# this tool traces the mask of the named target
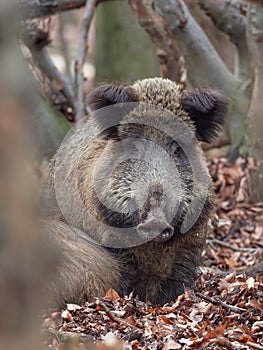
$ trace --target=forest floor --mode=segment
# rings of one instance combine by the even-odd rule
[[[209,160],[209,169],[215,183],[216,197],[216,217],[211,224],[206,250],[203,257],[203,262],[195,288],[187,290],[174,301],[161,307],[143,302],[130,296],[121,299],[114,290],[109,290],[105,298],[99,298],[90,303],[82,305],[69,304],[65,310],[50,310],[44,313],[42,326],[45,347],[52,350],[65,349],[69,350],[78,349],[154,349],[158,350],[185,349],[263,349],[263,203],[251,204],[250,199],[248,173],[256,167],[252,159],[239,159],[230,166],[225,158]]]

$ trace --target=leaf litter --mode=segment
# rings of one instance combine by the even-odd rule
[[[210,226],[206,249],[196,285],[193,289],[188,288],[176,300],[162,306],[140,301],[136,296],[131,295],[121,298],[114,289],[109,290],[104,298],[97,298],[92,302],[87,302],[83,305],[68,304],[64,310],[47,310],[43,315],[42,331],[44,344],[47,349],[54,350],[65,349],[69,350],[86,349],[138,350],[207,349],[228,349],[232,350],[255,349],[263,349],[263,203],[251,203],[249,173],[257,168],[255,162],[251,157],[246,160],[240,158],[232,165],[224,158],[208,160],[209,169],[215,184],[216,198],[216,215]]]

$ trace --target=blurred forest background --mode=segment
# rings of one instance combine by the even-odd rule
[[[22,22],[16,32],[21,58],[30,72],[26,73],[27,77],[32,73],[32,78],[29,84],[37,95],[35,99],[37,111],[33,113],[35,142],[40,159],[49,159],[54,153],[70,126],[87,114],[88,108],[85,103],[87,94],[95,84],[106,82],[115,82],[130,83],[137,79],[160,76],[172,79],[185,88],[209,86],[222,90],[231,100],[231,107],[224,132],[220,140],[212,146],[204,146],[205,149],[217,147],[216,152],[210,151],[209,155],[227,155],[231,162],[239,156],[253,156],[260,162],[262,158],[262,132],[261,94],[263,83],[263,9],[262,1],[226,0],[171,0],[87,1],[52,0],[39,2],[32,0],[16,0],[14,6],[19,9]],[[262,199],[261,175],[259,174],[251,179],[252,196]],[[13,20],[18,24],[18,14]]]
[[[0,251],[1,265],[6,267],[0,277],[0,305],[2,312],[8,307],[6,314],[10,316],[10,322],[4,322],[6,334],[18,324],[30,329],[27,325],[34,324],[31,311],[35,306],[36,290],[40,290],[42,281],[47,272],[46,256],[37,235],[38,198],[44,176],[43,167],[59,146],[70,127],[88,113],[89,108],[85,103],[87,95],[94,85],[104,82],[120,82],[129,83],[142,78],[161,76],[175,81],[184,88],[209,86],[222,90],[231,100],[231,107],[225,128],[219,140],[211,146],[203,145],[208,157],[227,156],[230,162],[239,157],[255,157],[258,169],[250,175],[251,200],[258,201],[263,199],[262,173],[263,143],[262,93],[263,89],[263,1],[227,0],[69,0],[0,0],[0,73],[1,79],[0,96],[0,221],[2,230]],[[33,342],[31,335],[26,336],[22,329],[25,349],[29,348],[27,342]],[[19,260],[23,268],[17,276]],[[5,301],[12,300],[12,306]]]

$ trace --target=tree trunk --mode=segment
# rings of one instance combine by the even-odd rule
[[[248,128],[246,142],[246,146],[249,153],[259,161],[259,170],[251,175],[252,194],[254,200],[263,200],[263,188],[262,184],[263,180],[263,129],[262,106],[263,76],[263,5],[257,1],[251,1],[249,4],[247,16],[247,39],[254,66],[254,83],[251,102],[248,115]]]
[[[151,77],[159,75],[159,66],[156,54],[156,49],[148,36],[138,23],[137,20],[127,2],[113,2],[102,3],[97,10],[96,24],[97,28],[96,41],[96,79],[98,82],[105,81],[121,81],[125,82],[143,78]]]
[[[245,114],[249,104],[249,100],[246,91],[242,87],[241,81],[231,73],[202,29],[194,19],[184,2],[180,0],[169,0],[165,1],[159,0],[155,0],[162,11],[165,17],[170,25],[175,37],[178,41],[183,52],[185,58],[188,78],[193,86],[209,86],[216,87],[222,90],[232,101],[230,113],[227,122],[227,129],[229,134],[231,145],[231,155],[233,156],[239,153],[239,148],[243,143],[245,132],[245,126],[240,117]]]
[[[39,323],[38,316],[41,312],[40,298],[44,282],[50,271],[47,272],[47,262],[51,255],[46,252],[44,242],[41,238],[38,217],[40,189],[40,182],[37,174],[34,154],[35,144],[31,142],[31,138],[29,129],[30,123],[30,115],[26,106],[32,90],[26,72],[13,30],[16,26],[13,15],[18,15],[8,0],[5,5],[0,1],[0,21],[1,25],[0,48],[0,74],[1,78],[0,93],[0,210],[0,262],[0,305],[1,313],[0,338],[1,348],[10,349],[30,350],[39,348],[40,340]]]

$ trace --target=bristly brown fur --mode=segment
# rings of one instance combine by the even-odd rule
[[[74,303],[78,304],[97,296],[101,296],[105,295],[106,291],[114,285],[117,290],[120,282],[120,270],[117,261],[103,248],[88,241],[84,235],[77,232],[61,221],[52,219],[44,223],[45,230],[49,237],[50,241],[55,249],[54,254],[58,255],[58,266],[47,286],[44,297],[45,303],[50,306],[64,307],[66,302]]]
[[[59,306],[66,302],[81,302],[87,299],[91,300],[94,296],[103,296],[108,288],[113,287],[122,295],[134,291],[141,299],[163,304],[175,298],[183,292],[185,286],[193,286],[206,238],[208,221],[213,214],[213,189],[208,177],[208,191],[202,211],[198,219],[186,233],[179,233],[180,218],[170,222],[176,232],[168,241],[160,242],[152,241],[130,248],[106,248],[106,243],[112,240],[107,228],[98,231],[85,215],[85,211],[80,212],[75,204],[79,198],[79,193],[84,206],[93,216],[118,228],[120,216],[101,206],[93,187],[93,172],[97,161],[105,150],[111,150],[115,143],[128,136],[147,138],[163,147],[167,144],[166,135],[157,128],[164,124],[171,128],[179,117],[188,125],[190,131],[196,134],[199,140],[210,141],[214,138],[222,125],[228,106],[228,102],[221,93],[213,90],[203,89],[184,92],[174,83],[167,79],[155,78],[139,81],[131,86],[105,85],[93,90],[88,99],[91,109],[95,112],[91,117],[95,129],[101,122],[100,115],[96,115],[96,110],[112,105],[114,113],[114,105],[121,103],[136,102],[138,107],[134,107],[137,113],[128,109],[127,115],[120,114],[117,118],[118,122],[105,133],[98,135],[88,148],[84,132],[94,135],[94,129],[82,130],[72,135],[66,147],[66,156],[61,160],[64,170],[60,179],[60,185],[71,195],[65,203],[70,223],[76,230],[66,224],[56,201],[53,176],[54,163],[51,163],[51,176],[48,189],[48,206],[52,208],[50,218],[45,225],[52,242],[62,250],[64,263],[58,270],[53,282],[47,290],[50,299]],[[114,172],[114,187],[106,188],[105,193],[112,200],[121,201],[128,196],[130,189],[129,183],[139,178],[153,176],[137,164],[123,162]],[[175,153],[182,184],[182,214],[191,203],[191,196],[199,196],[198,188],[193,191],[191,167],[183,152]],[[158,178],[155,188],[162,188],[169,177],[167,173],[163,178]],[[138,213],[139,220],[145,220],[152,207],[145,205],[143,214]],[[102,246],[95,245],[84,238],[85,234],[102,243]],[[163,108],[158,115],[158,109],[149,114],[147,104]],[[155,174],[162,166],[162,158],[154,164]],[[164,196],[156,196],[154,211]],[[136,125],[137,118],[141,118],[146,124],[143,130],[141,124]],[[78,187],[75,191],[73,179],[77,173]],[[177,196],[177,190],[172,187],[170,195]],[[154,128],[147,124],[150,120],[154,121]],[[105,113],[106,124],[111,114]],[[198,141],[192,147],[200,148]],[[122,117],[129,124],[122,124]],[[150,190],[149,196],[154,196]]]

